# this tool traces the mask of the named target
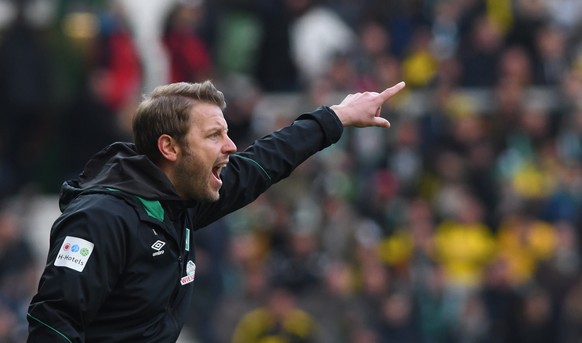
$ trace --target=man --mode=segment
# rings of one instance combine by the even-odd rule
[[[350,94],[340,104],[329,107],[323,106],[311,113],[303,114],[291,125],[258,140],[244,152],[236,153],[237,148],[228,135],[228,128],[222,111],[225,107],[224,95],[209,81],[194,84],[180,83],[158,87],[139,106],[133,121],[134,144],[114,143],[94,156],[77,179],[63,183],[60,201],[62,214],[52,226],[47,264],[29,308],[29,342],[176,342],[190,307],[196,268],[192,232],[250,203],[272,185],[289,175],[292,170],[316,152],[334,143],[340,138],[344,126],[365,127],[372,126],[389,127],[389,122],[380,116],[381,105],[405,86],[400,83],[380,93],[371,92]]]

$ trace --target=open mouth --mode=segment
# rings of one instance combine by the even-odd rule
[[[220,175],[223,168],[227,166],[228,161],[224,162],[223,162],[216,165],[212,168],[212,174],[217,181],[221,183],[222,183]]]
[[[223,167],[217,166],[213,168],[212,171],[213,176],[218,180],[222,180],[220,178],[220,175],[222,168]]]

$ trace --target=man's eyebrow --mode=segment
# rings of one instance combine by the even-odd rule
[[[223,131],[228,132],[228,128],[226,125],[214,124],[207,128],[202,130],[202,132],[209,133],[219,131]]]

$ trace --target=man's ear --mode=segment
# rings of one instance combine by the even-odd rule
[[[173,162],[177,160],[179,152],[180,152],[180,148],[175,139],[170,136],[166,134],[164,134],[158,137],[157,144],[158,148],[163,158],[169,161]]]

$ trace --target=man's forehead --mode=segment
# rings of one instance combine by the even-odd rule
[[[191,113],[193,122],[197,125],[203,126],[208,125],[215,125],[226,126],[226,121],[223,113],[219,106],[209,103],[200,103],[193,106]]]

